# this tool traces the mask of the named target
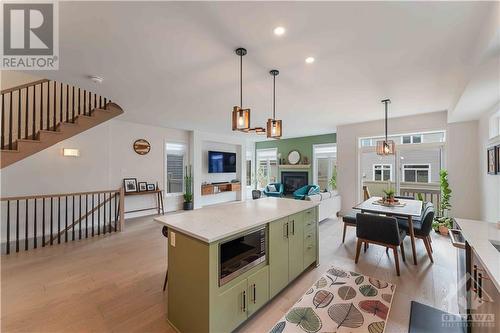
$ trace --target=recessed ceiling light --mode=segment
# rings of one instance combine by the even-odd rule
[[[103,82],[104,78],[99,76],[92,75],[88,77],[95,83],[101,84]]]
[[[314,57],[307,57],[305,60],[305,62],[309,64],[314,63],[315,59]]]
[[[284,34],[286,30],[284,27],[279,26],[277,27],[273,30],[273,31],[275,35],[280,36]]]

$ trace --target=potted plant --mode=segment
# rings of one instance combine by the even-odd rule
[[[184,183],[185,190],[183,195],[184,199],[183,208],[185,210],[192,210],[193,208],[193,203],[192,182],[191,165],[188,166],[185,166],[185,170]]]
[[[395,193],[394,189],[390,188],[383,190],[383,192],[385,195],[383,199],[383,201],[389,203],[394,203],[395,201],[395,197],[394,199]]]
[[[453,225],[453,219],[448,216],[449,211],[452,207],[450,202],[452,190],[450,189],[448,179],[448,174],[447,170],[443,169],[440,172],[440,180],[441,200],[440,204],[438,208],[438,214],[435,218],[432,225],[434,230],[439,233],[443,235],[448,235],[448,231]]]
[[[337,189],[337,168],[335,165],[332,172],[332,177],[330,178],[329,183],[331,190],[334,191]]]

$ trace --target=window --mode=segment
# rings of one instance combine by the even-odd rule
[[[252,161],[247,159],[246,162],[246,186],[251,186],[252,184]]]
[[[186,145],[179,143],[166,143],[166,193],[183,193],[183,185],[184,171],[186,151]]]
[[[361,146],[364,147],[368,147],[373,146],[372,141],[371,139],[361,139]]]
[[[404,144],[415,144],[422,143],[422,134],[417,134],[413,135],[403,135],[401,138],[401,143]]]
[[[336,161],[336,155],[337,149],[336,145],[332,143],[333,144],[323,144],[313,145],[313,183],[319,185],[321,190],[331,190],[330,181],[333,175],[335,169]]]
[[[262,189],[268,184],[272,182],[276,182],[278,174],[277,153],[276,147],[271,149],[258,149],[256,157],[257,162],[257,180],[258,188]]]
[[[373,167],[373,180],[376,181],[388,181],[392,180],[392,165],[390,164],[374,164]]]
[[[431,171],[430,173],[431,168],[430,164],[403,164],[403,177],[402,181],[404,182],[431,183]]]

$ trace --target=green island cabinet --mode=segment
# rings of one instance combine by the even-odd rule
[[[205,332],[223,333],[233,331],[281,291],[293,280],[311,265],[318,264],[318,237],[317,206],[265,224],[267,234],[267,261],[261,263],[223,285],[219,287],[219,245],[225,241],[239,236],[235,235],[212,243],[207,243],[175,230],[169,230],[168,254],[169,270],[168,279],[168,321],[177,331],[186,333]],[[245,234],[262,228],[262,225],[241,233]]]

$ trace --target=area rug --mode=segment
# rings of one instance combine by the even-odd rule
[[[384,332],[396,285],[357,273],[332,267],[299,299],[282,319],[271,329],[270,333],[295,332],[305,332],[309,333],[322,332],[359,332],[380,333]]]

